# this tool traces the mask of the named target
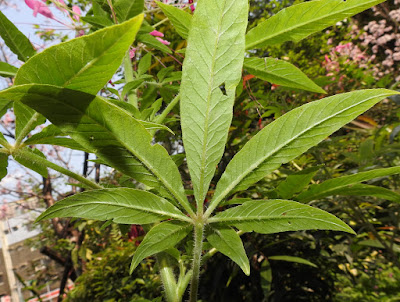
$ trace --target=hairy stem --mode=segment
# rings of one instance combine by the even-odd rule
[[[124,58],[124,69],[125,83],[128,83],[134,80],[134,76],[132,68],[132,64],[130,56],[129,50],[128,50]],[[128,103],[132,104],[135,108],[138,108],[138,101],[136,93],[136,89],[134,90],[129,92],[127,96],[128,100]]]
[[[196,302],[197,300],[199,281],[201,261],[202,248],[203,242],[203,238],[204,222],[198,222],[195,225],[194,234],[194,238],[193,261],[193,272],[191,280],[190,293],[190,298],[189,302]]]
[[[168,255],[164,254],[165,253],[161,253],[157,255],[158,264],[160,268],[160,272],[161,278],[165,292],[165,294],[167,302],[180,302],[182,297],[178,297],[177,293],[178,294],[176,281],[170,261],[168,259]]]
[[[159,124],[161,124],[167,116],[177,104],[178,103],[180,99],[180,95],[178,94],[168,105],[160,115],[156,118],[155,122]]]

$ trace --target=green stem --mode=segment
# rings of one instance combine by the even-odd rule
[[[132,64],[129,52],[129,50],[128,50],[124,58],[124,70],[125,82],[128,83],[134,80],[134,76],[132,68]],[[129,92],[127,98],[128,96],[128,102],[134,106],[136,108],[138,108],[138,101],[136,93],[136,89]]]
[[[189,302],[196,302],[197,300],[199,281],[201,261],[202,248],[203,240],[203,236],[204,222],[196,222],[194,232],[194,238],[193,261],[193,272],[191,280],[190,293],[190,298]]]
[[[74,179],[88,186],[93,189],[102,189],[104,188],[100,185],[87,179],[84,177],[69,170],[55,164],[40,156],[30,152],[29,153],[22,149],[20,150],[16,150],[12,153],[13,157],[19,157],[24,159],[28,161],[34,161],[37,163],[50,168],[63,174],[69,176]]]
[[[16,147],[20,146],[22,141],[29,133],[32,129],[32,125],[37,122],[38,119],[40,115],[39,113],[35,112],[34,114],[28,122],[23,128],[16,139],[15,143],[15,147]]]
[[[160,115],[156,118],[155,122],[159,124],[161,124],[167,116],[177,104],[180,100],[180,95],[178,94],[168,105]]]
[[[157,258],[160,269],[160,273],[162,282],[164,287],[165,293],[166,298],[168,302],[180,302],[181,300],[177,295],[177,286],[176,281],[170,261],[168,259],[168,255],[161,253],[157,255]]]

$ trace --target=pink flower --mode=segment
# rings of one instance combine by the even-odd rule
[[[156,30],[153,31],[149,33],[149,34],[155,37],[164,37],[164,34]]]
[[[135,57],[136,52],[136,48],[133,48],[129,50],[129,54],[131,60],[132,59]]]
[[[192,3],[193,3],[193,0],[189,0],[189,4],[191,4],[193,5],[190,5],[190,8],[193,13],[195,9],[195,7]]]
[[[33,16],[36,17],[38,13],[41,14],[46,17],[52,19],[54,19],[54,17],[52,13],[48,7],[43,3],[36,0],[25,0],[26,5],[32,9],[33,11]]]
[[[79,7],[75,5],[73,7],[72,5],[72,10],[75,14],[74,17],[78,22],[80,21],[81,11]]]
[[[170,42],[165,40],[158,37],[155,38],[163,44],[166,45],[170,45]]]

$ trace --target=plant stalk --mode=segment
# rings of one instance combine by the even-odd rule
[[[132,64],[129,52],[129,50],[128,50],[124,58],[124,69],[125,83],[128,83],[134,80],[134,76],[132,68]],[[136,89],[134,90],[129,92],[127,96],[128,100],[128,103],[132,104],[134,107],[138,109],[138,101],[136,93]]]
[[[161,124],[167,116],[177,104],[180,100],[180,95],[178,94],[168,105],[160,115],[156,117],[155,123]]]
[[[17,147],[21,145],[22,141],[29,133],[32,129],[31,128],[33,124],[37,121],[40,115],[39,113],[35,112],[34,114],[28,122],[21,131],[16,139],[15,143],[15,147]]]
[[[27,153],[23,150],[16,150],[11,154],[15,157],[20,157],[25,159],[29,161],[35,161],[35,162],[50,168],[63,174],[69,176],[74,179],[88,186],[93,189],[102,189],[104,188],[100,185],[84,177],[69,170],[49,161],[46,159],[40,156],[33,153]]]
[[[189,302],[196,302],[198,293],[199,281],[201,261],[202,250],[203,238],[204,222],[196,222],[194,232],[194,238],[193,261],[193,272],[191,280],[190,293],[190,297]]]
[[[160,273],[162,282],[165,292],[165,294],[167,302],[180,302],[182,299],[178,297],[178,293],[176,281],[173,271],[172,267],[167,257],[169,257],[167,255],[163,253],[159,253],[157,256],[158,264],[160,268]]]

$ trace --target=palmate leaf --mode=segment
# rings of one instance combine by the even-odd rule
[[[348,175],[328,180],[322,183],[318,184],[311,185],[308,190],[301,193],[296,199],[301,202],[306,202],[334,195],[342,195],[347,189],[351,190],[350,185],[358,184],[362,182],[370,180],[375,178],[384,177],[400,173],[400,167],[391,167],[389,168],[377,169],[369,171],[357,173],[352,175]],[[363,190],[364,194],[361,195],[369,195],[379,197],[386,198],[393,201],[396,201],[395,195],[391,194],[392,198],[389,197],[387,192],[385,193],[386,197],[377,195],[371,195],[373,193],[372,186],[353,186],[353,190],[359,190],[360,194]],[[382,190],[375,192],[377,193],[383,194]],[[365,193],[369,192],[369,194]]]
[[[48,84],[56,86],[64,87],[92,94],[96,94],[109,80],[114,74],[120,65],[127,50],[133,42],[143,20],[143,14],[124,23],[99,30],[92,34],[81,37],[50,47],[32,58],[18,70],[15,80],[15,85],[28,84],[34,83],[39,84]]]
[[[153,227],[146,235],[143,240],[134,254],[131,264],[130,273],[134,272],[133,271],[143,259],[147,257],[173,247],[186,237],[193,228],[191,224],[182,222],[174,221],[166,221],[168,222],[163,222]]]
[[[65,134],[68,135],[80,145],[95,154],[109,165],[145,184],[161,191],[164,190],[176,198],[187,211],[192,211],[186,198],[178,169],[165,149],[157,144],[151,145],[152,138],[149,132],[124,109],[100,97],[69,89],[47,85],[32,84],[34,85],[19,85],[0,92],[0,99],[10,99],[21,102],[39,112],[47,118]]]
[[[264,234],[269,234],[288,231],[310,230],[314,229],[321,230],[330,230],[341,231],[355,234],[353,230],[338,218],[331,214],[322,210],[293,201],[285,200],[255,200],[244,203],[243,205],[228,209],[208,219],[209,224],[217,223],[224,225],[234,226],[242,231],[249,232],[253,231]]]
[[[244,62],[244,66],[247,71],[252,74],[261,79],[269,82],[291,88],[295,88],[319,93],[326,93],[326,91],[321,88],[310,79],[299,69],[290,63],[288,62],[272,58],[256,58],[245,58]]]
[[[16,74],[18,70],[18,68],[9,64],[5,62],[0,62],[0,76],[7,77],[15,77]]]
[[[181,89],[181,113],[183,140],[195,196],[198,203],[203,202],[217,165],[223,153],[227,136],[233,113],[233,104],[235,96],[235,89],[240,80],[244,54],[244,34],[247,26],[248,10],[248,0],[204,0],[199,2],[194,15],[184,62]]]
[[[346,124],[384,98],[398,93],[398,92],[382,89],[364,90],[341,94],[315,101],[292,110],[267,126],[251,139],[235,156],[228,165],[217,186],[208,210],[209,214],[218,204],[223,199],[231,192],[246,189],[276,169],[282,164],[292,160],[306,151]]]
[[[190,26],[191,28],[192,15],[172,5],[165,4],[161,2],[157,1],[157,5],[161,8],[163,12],[168,18],[173,25],[178,34],[184,39],[187,39],[189,32]]]
[[[339,21],[352,16],[385,1],[385,0],[320,0],[301,3],[282,10],[275,15],[261,23],[246,34],[246,49],[253,49],[259,47],[263,47],[271,45],[280,44],[287,41],[292,41],[297,42],[314,33],[318,32],[327,27],[333,25]]]
[[[231,227],[214,225],[209,228],[209,233],[207,236],[207,240],[212,246],[225,255],[234,261],[243,271],[246,275],[250,275],[250,266],[249,261],[247,256],[241,239],[239,235]]]
[[[8,20],[6,16],[0,11],[0,35],[3,39],[5,43],[10,49],[13,53],[17,55],[19,60],[26,61],[36,53],[36,51],[27,37],[22,33],[18,29],[10,20]]]
[[[146,224],[158,222],[169,218],[173,218],[184,221],[190,219],[181,212],[169,202],[162,198],[148,192],[127,188],[116,188],[114,189],[93,190],[74,195],[59,201],[44,212],[38,217],[36,221],[58,217],[74,217],[101,220],[111,220],[116,223],[125,224]]]

